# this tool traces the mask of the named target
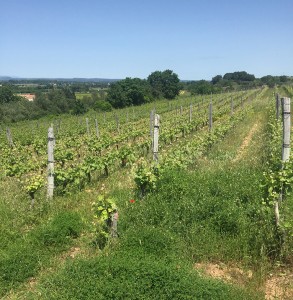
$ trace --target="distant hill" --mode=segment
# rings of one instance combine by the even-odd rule
[[[16,77],[4,76],[0,76],[0,81],[48,81],[71,82],[114,82],[119,80],[121,79],[117,79],[97,78],[26,78]]]
[[[0,81],[7,81],[15,79],[15,78],[7,76],[0,76]]]

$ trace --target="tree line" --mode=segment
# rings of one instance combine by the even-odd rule
[[[222,91],[222,90],[227,91],[260,87],[266,85],[272,88],[274,86],[286,83],[293,82],[292,78],[284,75],[278,76],[267,75],[260,78],[256,78],[253,74],[250,74],[244,71],[239,71],[231,73],[227,73],[223,75],[217,75],[212,78],[211,81],[205,80],[193,81],[189,81],[184,83],[184,89],[189,91],[192,95],[201,94],[205,94],[218,93]]]
[[[147,79],[131,78],[127,78],[112,84],[110,86],[106,100],[115,108],[121,108],[132,105],[139,105],[153,101],[156,99],[166,98],[167,99],[174,99],[179,93],[182,88],[178,75],[171,70],[167,70],[163,71],[156,71],[150,74]]]
[[[78,103],[73,92],[68,89],[61,89],[55,90],[53,89],[46,93],[36,93],[36,97],[34,101],[29,101],[22,97],[13,94],[12,89],[9,85],[5,85],[0,87],[0,122],[15,122],[23,120],[32,119],[36,119],[44,116],[51,115],[55,115],[72,112],[77,109]]]
[[[36,119],[48,115],[58,115],[66,113],[70,113],[76,115],[86,113],[90,108],[99,111],[109,111],[113,108],[122,108],[127,106],[144,104],[161,98],[174,99],[179,93],[182,86],[177,74],[170,70],[156,71],[149,75],[147,79],[132,78],[128,78],[114,82],[108,86],[107,90],[94,91],[90,94],[86,95],[80,100],[76,99],[75,91],[82,91],[82,83],[70,85],[60,86],[52,85],[48,91],[44,92],[36,92],[36,96],[34,101],[30,102],[14,94],[15,86],[7,84],[0,87],[0,121],[5,122],[14,122],[27,119]],[[85,84],[87,90],[89,85]]]
[[[68,113],[77,115],[82,114],[91,109],[98,111],[109,111],[115,108],[121,108],[133,105],[139,105],[151,102],[158,99],[173,99],[179,94],[180,90],[184,90],[189,91],[191,95],[218,93],[224,91],[253,88],[265,85],[272,87],[276,85],[292,82],[292,78],[285,76],[273,76],[269,75],[258,78],[244,71],[239,71],[222,75],[216,75],[210,81],[206,80],[192,81],[180,81],[178,75],[171,70],[168,69],[164,71],[156,71],[150,74],[146,79],[134,78],[128,77],[122,80],[112,81],[112,83],[84,83],[78,82],[74,83],[62,82],[55,83],[41,82],[43,89],[35,89],[36,96],[35,101],[31,102],[16,95],[17,92],[23,91],[24,86],[20,88],[18,84],[4,83],[0,86],[0,122],[14,122],[27,119],[35,119],[49,115],[57,115]],[[76,99],[76,92],[82,92],[87,93],[80,99]]]

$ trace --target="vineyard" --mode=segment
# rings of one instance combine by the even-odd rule
[[[205,96],[181,96],[171,101],[163,100],[143,105],[102,113],[89,112],[86,116],[76,117],[65,115],[32,121],[20,122],[0,127],[0,187],[3,192],[0,207],[2,223],[0,227],[1,240],[0,261],[0,296],[4,299],[262,299],[269,299],[266,288],[268,274],[277,271],[292,279],[293,241],[292,160],[282,162],[282,114],[276,110],[275,96],[292,97],[292,89],[286,86],[276,89],[266,88]],[[228,266],[232,264],[244,270],[239,281],[223,280],[211,278],[194,267],[199,262],[220,262]],[[286,281],[281,284],[282,292],[275,290],[276,299],[289,299],[292,295],[292,283]],[[48,197],[48,179],[53,176],[52,196]],[[154,131],[158,131],[158,152],[154,153],[155,136]],[[53,151],[48,158],[49,144]],[[159,124],[154,122],[159,115]],[[52,135],[48,138],[48,129]]]
[[[250,102],[258,97],[261,92],[257,90],[244,93],[214,95],[213,99],[193,98],[184,99],[179,102],[167,102],[145,107],[119,111],[84,119],[75,119],[71,118],[54,120],[52,124],[55,132],[54,159],[55,164],[54,171],[56,193],[65,193],[73,187],[81,190],[89,183],[109,174],[120,167],[133,164],[142,159],[149,161],[152,157],[152,120],[149,115],[151,111],[161,115],[160,140],[160,164],[170,166],[187,166],[206,149],[219,139],[223,137],[227,131],[236,125],[249,111],[251,107]],[[17,178],[20,182],[22,188],[33,198],[38,191],[46,185],[47,175],[47,131],[51,124],[42,124],[37,122],[28,124],[18,124],[16,128],[9,128],[9,134],[13,136],[10,141],[5,134],[2,134],[0,144],[2,154],[0,160],[2,170],[5,176]],[[209,113],[210,103],[212,103],[212,131],[209,122]]]

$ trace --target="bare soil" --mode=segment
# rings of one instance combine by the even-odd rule
[[[230,283],[242,286],[244,286],[250,282],[254,275],[251,270],[244,270],[238,267],[228,266],[223,263],[197,263],[193,266],[205,276],[214,278]],[[264,282],[264,283],[259,289],[264,292],[266,300],[293,300],[293,271],[285,270],[277,270],[274,274],[270,274],[268,278]]]
[[[234,163],[240,160],[244,155],[246,151],[246,150],[250,144],[253,136],[257,130],[258,124],[259,123],[255,123],[247,135],[244,139],[242,143],[237,152],[236,157],[231,161],[234,162]]]

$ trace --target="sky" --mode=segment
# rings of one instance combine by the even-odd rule
[[[71,78],[76,77],[122,79],[128,77],[146,78],[153,72],[169,69],[176,73],[181,80],[209,80],[216,75],[223,75],[228,72],[245,71],[258,77],[269,75],[293,75],[293,0],[140,0],[0,0],[0,76],[14,76],[30,78]]]

